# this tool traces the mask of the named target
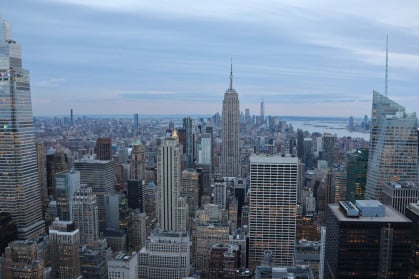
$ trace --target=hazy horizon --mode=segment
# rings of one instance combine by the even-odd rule
[[[223,96],[229,84],[230,58],[233,57],[234,87],[239,95],[241,111],[249,107],[251,114],[259,114],[259,103],[264,99],[266,115],[341,117],[370,115],[373,89],[384,94],[386,34],[389,34],[389,47],[388,96],[406,108],[407,112],[418,112],[419,97],[417,93],[419,86],[419,2],[411,0],[401,3],[394,1],[352,1],[348,2],[298,0],[230,1],[202,2],[179,0],[175,5],[170,1],[157,1],[149,2],[126,0],[117,1],[105,0],[16,0],[2,2],[0,15],[12,25],[13,39],[22,46],[23,66],[30,71],[33,112],[35,116],[64,114],[72,108],[77,115],[94,114],[211,114],[221,112]]]

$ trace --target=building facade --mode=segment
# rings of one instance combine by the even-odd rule
[[[69,221],[71,220],[72,210],[72,203],[74,192],[80,188],[80,172],[75,170],[69,170],[71,171],[66,171],[56,174],[55,180],[56,190],[57,214],[60,220],[64,220]]]
[[[87,184],[87,186],[92,188],[92,192],[96,195],[98,209],[99,225],[100,230],[104,229],[106,224],[105,215],[105,200],[104,196],[107,194],[113,194],[114,192],[115,170],[113,161],[97,160],[83,160],[75,161],[74,166],[76,170],[80,171],[80,179],[82,184]]]
[[[2,172],[0,179],[0,212],[9,212],[17,225],[19,239],[28,239],[40,235],[45,231],[42,213],[40,188],[34,137],[29,72],[22,67],[21,47],[13,39],[10,23],[0,18],[0,128],[0,133],[0,168]]]
[[[418,147],[417,118],[415,113],[409,114],[405,112],[405,108],[383,95],[374,91],[373,94],[371,127],[366,190],[366,199],[379,199],[384,184],[388,182],[409,181],[418,182]]]
[[[68,221],[60,221],[56,220],[51,225],[49,231],[50,248],[51,266],[51,278],[60,278],[64,279],[77,278],[81,278],[80,265],[80,251],[79,253],[80,237],[79,230],[75,228],[74,222]]]
[[[222,146],[221,177],[237,177],[241,176],[240,151],[240,113],[238,93],[233,88],[233,75],[231,69],[230,78],[230,85],[224,95],[222,114]]]
[[[393,208],[383,205],[378,200],[357,200],[355,205],[348,201],[343,201],[338,204],[329,204],[328,207],[325,252],[324,279],[332,278],[336,279],[343,278],[347,279],[354,278],[360,279],[365,278],[408,278],[409,262],[409,254],[411,247],[410,237],[412,222]]]
[[[294,262],[294,258],[296,231],[297,199],[298,172],[299,165],[297,157],[268,156],[250,156],[250,185],[249,218],[249,267],[254,270],[256,266],[260,264],[266,250],[272,251],[272,257],[274,265],[287,266],[292,266]]]
[[[182,212],[183,208],[181,204],[179,204],[180,200],[181,162],[181,150],[176,133],[174,135],[163,141],[160,147],[157,165],[157,183],[156,204],[158,211],[158,225],[159,230],[167,232],[175,232],[186,231],[186,227],[182,226],[186,224],[186,220],[181,220],[182,216],[188,216],[187,212]]]
[[[97,159],[100,160],[112,160],[112,153],[113,155],[112,148],[112,142],[111,138],[97,138],[96,145],[96,151]]]
[[[81,245],[85,245],[94,246],[99,237],[98,209],[97,205],[96,196],[93,192],[91,187],[83,187],[76,190],[73,197],[72,206],[72,220],[75,224],[76,228],[78,228],[80,233],[80,241]]]

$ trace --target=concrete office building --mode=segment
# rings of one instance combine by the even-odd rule
[[[250,156],[250,181],[249,228],[249,267],[254,270],[256,266],[260,264],[263,258],[265,250],[272,250],[272,258],[274,265],[285,266],[292,266],[294,263],[294,256],[296,236],[297,196],[299,165],[297,157],[267,156]]]

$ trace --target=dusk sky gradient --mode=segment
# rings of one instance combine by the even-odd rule
[[[419,112],[419,0],[394,1],[268,0],[195,1],[189,0],[162,1],[140,0],[12,0],[0,2],[1,16],[11,23],[14,38],[22,47],[24,67],[30,71],[33,108],[33,115],[67,115],[72,107],[75,115],[90,114],[210,114],[221,112],[223,96],[229,85],[230,56],[233,60],[234,87],[239,94],[240,109],[250,108],[251,114],[259,114],[259,104],[263,98],[266,105],[266,115],[283,115],[360,117],[371,114],[372,90],[384,93],[386,35],[389,35],[388,97],[406,107],[408,112]]]

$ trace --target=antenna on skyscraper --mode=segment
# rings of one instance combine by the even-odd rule
[[[385,95],[387,98],[388,90],[388,35],[387,33],[386,44],[386,58],[385,75]]]
[[[229,90],[233,90],[233,77],[232,62],[232,56],[231,59],[231,65],[230,80],[230,85]]]

